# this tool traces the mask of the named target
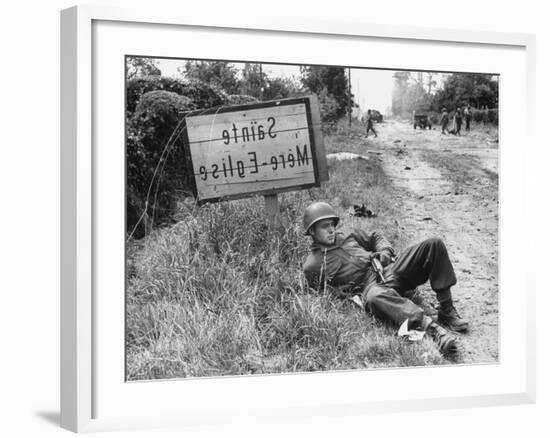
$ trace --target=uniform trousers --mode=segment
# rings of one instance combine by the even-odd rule
[[[456,284],[456,276],[444,242],[438,238],[430,238],[419,243],[408,247],[398,254],[395,262],[391,263],[384,268],[384,282],[378,282],[377,277],[373,271],[369,270],[362,296],[363,303],[373,314],[381,319],[400,325],[407,319],[409,320],[409,329],[422,327],[425,312],[404,295],[429,280],[431,286],[440,302],[446,301],[451,298],[450,287]]]

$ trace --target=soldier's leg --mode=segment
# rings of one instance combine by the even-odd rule
[[[398,257],[397,261],[385,270],[386,281],[384,285],[394,289],[401,294],[408,290],[413,289],[429,280],[432,288],[435,292],[440,305],[438,315],[439,321],[446,324],[452,329],[458,331],[465,331],[469,328],[467,321],[462,319],[454,307],[450,287],[456,284],[456,276],[444,242],[438,238],[431,238],[405,249]]]
[[[394,289],[399,293],[403,293],[409,290],[413,289],[429,280],[432,288],[436,293],[440,301],[450,298],[450,287],[456,284],[456,276],[445,245],[443,241],[439,238],[430,238],[419,243],[408,247],[399,254],[396,261],[385,269],[385,273],[386,281],[385,285]]]
[[[393,322],[396,326],[401,326],[405,320],[408,320],[408,330],[412,329],[426,331],[435,342],[441,352],[445,355],[452,355],[456,353],[457,349],[457,342],[456,338],[425,314],[423,310],[408,299],[403,297],[394,289],[381,284],[372,282],[365,287],[363,295],[363,303],[373,314],[381,319]]]
[[[432,321],[425,316],[423,309],[418,306],[408,299],[400,295],[396,290],[377,283],[371,283],[365,287],[362,298],[364,306],[370,310],[373,314],[383,320],[390,321],[399,327],[405,320],[409,320],[408,325],[410,329],[420,329],[425,330],[427,325]]]

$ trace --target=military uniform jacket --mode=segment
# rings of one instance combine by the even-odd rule
[[[325,284],[339,288],[348,293],[357,293],[357,289],[362,289],[366,283],[368,274],[373,272],[370,262],[371,254],[378,252],[387,251],[390,256],[394,256],[394,251],[388,240],[381,234],[376,231],[369,233],[359,229],[355,229],[347,236],[340,232],[336,234],[335,244],[328,247],[313,243],[309,254],[303,266],[304,273],[309,286],[316,289],[321,285]]]

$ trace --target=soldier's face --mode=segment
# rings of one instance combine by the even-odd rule
[[[324,219],[312,225],[311,234],[315,242],[325,245],[329,246],[334,244],[335,240],[335,227],[336,221],[333,219]]]

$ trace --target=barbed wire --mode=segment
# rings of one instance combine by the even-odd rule
[[[176,127],[172,132],[168,140],[165,145],[157,163],[150,182],[148,188],[143,211],[126,240],[126,244],[129,242],[135,233],[138,227],[145,217],[149,206],[149,201],[154,183],[158,172],[158,176],[153,205],[153,222],[154,220],[154,212],[156,208],[157,197],[161,179],[163,174],[167,159],[172,147],[183,132],[187,129],[186,125],[181,129],[186,117],[184,115],[179,121]],[[214,123],[220,110],[230,107],[227,105],[222,105],[217,107],[212,122],[211,121],[210,133],[212,133]],[[205,109],[194,116],[202,115],[209,109]]]

